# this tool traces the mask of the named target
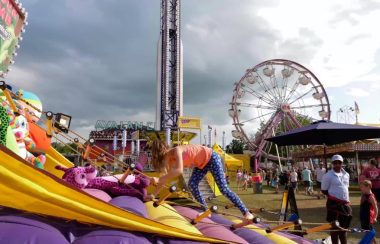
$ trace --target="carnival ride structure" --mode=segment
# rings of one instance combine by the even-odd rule
[[[273,59],[262,62],[247,70],[240,80],[234,84],[233,96],[230,105],[229,114],[233,120],[233,124],[237,129],[232,131],[232,136],[245,142],[253,153],[254,161],[255,162],[252,166],[256,172],[262,156],[271,160],[290,159],[290,152],[293,148],[285,147],[280,149],[271,143],[269,143],[264,139],[319,120],[329,120],[331,112],[329,100],[326,92],[322,84],[314,74],[308,69],[300,64],[289,60],[281,59]]]

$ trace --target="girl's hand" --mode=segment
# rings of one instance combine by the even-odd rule
[[[149,194],[151,195],[148,195],[144,197],[144,201],[148,202],[146,201],[152,201],[156,198],[155,197],[153,194]]]
[[[151,177],[151,179],[150,184],[154,186],[158,186],[157,185],[159,182],[159,178],[157,177]]]

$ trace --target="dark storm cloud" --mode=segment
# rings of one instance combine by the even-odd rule
[[[156,63],[157,43],[159,35],[159,1],[144,0],[128,1],[113,0],[59,1],[36,0],[25,1],[24,5],[29,13],[29,24],[15,65],[20,69],[34,74],[41,82],[32,89],[42,100],[46,110],[71,114],[74,118],[74,126],[89,126],[99,119],[110,120],[129,120],[130,117],[142,112],[150,114],[150,120],[154,120],[156,96]],[[281,37],[256,12],[263,6],[273,6],[277,1],[242,1],[230,0],[222,2],[218,0],[202,1],[182,0],[182,31],[184,50],[184,110],[186,115],[201,116],[206,123],[224,124],[232,122],[227,113],[232,96],[233,84],[243,76],[245,70],[267,59],[276,58],[276,41]],[[16,81],[17,74],[10,73],[9,81],[21,86],[29,81]],[[295,43],[297,48],[310,42]]]
[[[198,5],[187,14],[183,13],[184,61],[184,89],[185,113],[202,117],[206,123],[221,125],[231,123],[231,118],[228,117],[228,111],[235,82],[239,81],[247,69],[265,60],[274,58],[274,41],[277,37],[268,25],[266,21],[256,15],[254,4],[259,4],[252,1],[241,1],[238,6],[235,1],[208,1],[207,4],[202,4],[203,9]],[[184,1],[184,8],[194,1]]]
[[[157,41],[159,34],[159,1],[113,1],[37,1],[25,2],[24,5],[29,13],[29,23],[19,55],[16,60],[17,67],[35,73],[43,85],[34,87],[32,91],[39,95],[44,103],[45,109],[64,112],[72,115],[75,119],[88,121],[105,118],[111,118],[117,114],[125,113],[125,117],[143,110],[154,113],[156,89],[155,84]],[[236,77],[220,70],[234,68],[224,64],[235,64],[227,58],[222,66],[214,60],[205,60],[211,68],[206,73],[186,68],[186,62],[191,63],[191,55],[186,56],[186,47],[191,45],[192,38],[184,39],[185,49],[185,100],[186,104],[205,102],[209,101],[209,93],[219,97],[229,97],[221,93],[229,93],[233,90],[230,81]],[[191,7],[184,2],[183,11],[183,26],[191,19]],[[13,81],[21,86],[29,81]],[[10,83],[17,74],[10,74]],[[208,47],[194,47],[200,50]],[[197,11],[203,3],[198,3]],[[220,57],[224,57],[222,52],[218,52]]]
[[[81,2],[73,1],[35,1],[24,5],[29,13],[29,25],[16,61],[19,66],[35,73],[43,80],[43,86],[35,87],[34,92],[39,95],[45,104],[45,108],[55,111],[60,111],[64,110],[76,119],[86,119],[94,123],[96,119],[111,119],[116,114],[125,113],[126,118],[130,112],[134,113],[138,110],[154,110],[155,97],[156,49],[157,38],[159,34],[159,4],[152,1],[85,1]]]

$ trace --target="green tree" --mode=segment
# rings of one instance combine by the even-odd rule
[[[229,148],[230,153],[237,154],[242,154],[244,149],[246,149],[246,144],[242,141],[237,139],[233,139],[231,143],[228,146],[228,150]]]
[[[54,142],[53,141],[52,145],[56,150],[62,154],[73,154],[77,153],[78,148],[76,144],[74,143],[70,143],[66,144]]]

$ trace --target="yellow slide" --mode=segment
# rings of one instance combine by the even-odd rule
[[[153,206],[153,202],[146,202],[145,205],[147,209],[148,215],[150,218],[161,223],[178,228],[182,229],[195,234],[201,234],[201,232],[193,225],[182,216],[171,206],[165,203],[161,204],[160,206],[156,207]]]
[[[74,219],[80,222],[96,224],[129,231],[136,231],[161,235],[176,238],[181,238],[205,242],[222,243],[227,243],[220,240],[205,237],[199,234],[163,224],[149,219],[144,218],[97,199],[89,195],[82,191],[71,186],[62,180],[43,170],[35,168],[8,149],[0,145],[0,205],[18,209],[34,213],[58,217],[66,219]]]
[[[74,166],[75,165],[57,151],[51,146],[50,147],[48,151],[47,151],[45,155],[46,157],[46,161],[44,167],[45,170],[51,173],[60,178],[61,178],[64,173],[64,172],[60,170],[56,170],[55,167],[56,166],[58,165],[69,168]]]

